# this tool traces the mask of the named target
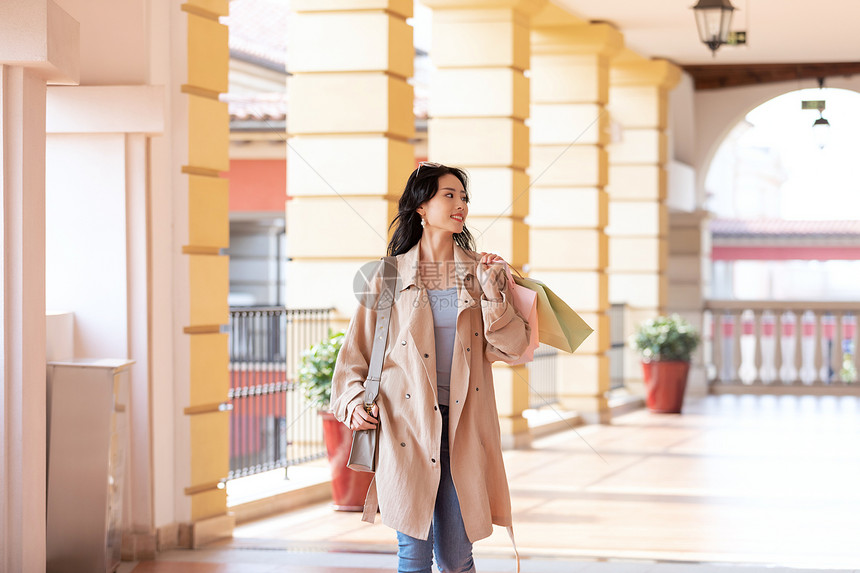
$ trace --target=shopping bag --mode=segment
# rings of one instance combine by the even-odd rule
[[[514,305],[517,311],[526,319],[530,326],[531,331],[529,345],[517,360],[509,362],[505,361],[511,365],[518,365],[525,364],[534,360],[534,352],[540,346],[539,335],[539,326],[537,306],[537,292],[529,288],[523,287],[516,283],[512,275],[510,267],[505,263],[506,274]]]
[[[537,295],[537,307],[540,342],[568,352],[574,352],[593,331],[588,324],[544,283],[535,279],[516,276],[513,281],[518,285],[534,291]]]

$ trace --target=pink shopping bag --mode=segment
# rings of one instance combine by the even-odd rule
[[[534,291],[519,285],[514,281],[509,264],[505,263],[505,269],[508,283],[513,299],[513,303],[517,311],[526,319],[529,324],[531,329],[529,346],[518,359],[507,363],[511,365],[518,365],[525,364],[534,360],[534,353],[540,344],[537,305],[537,293]]]

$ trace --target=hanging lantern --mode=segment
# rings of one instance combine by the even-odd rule
[[[727,43],[731,24],[732,14],[735,9],[729,0],[700,0],[693,8],[695,14],[700,40],[710,48],[714,56],[720,46]]]
[[[829,141],[830,135],[830,122],[823,117],[823,112],[826,108],[826,99],[808,100],[802,102],[802,109],[816,109],[819,113],[819,118],[814,122],[812,127],[813,137],[819,149],[823,149]],[[818,77],[819,93],[823,94],[825,79],[824,77]]]

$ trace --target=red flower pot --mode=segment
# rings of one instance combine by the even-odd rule
[[[320,412],[323,422],[323,432],[327,453],[331,468],[333,508],[338,511],[363,511],[366,496],[373,474],[368,472],[357,472],[349,469],[346,465],[350,453],[352,438],[352,431],[345,425],[335,419],[334,415],[328,412]]]
[[[664,413],[681,413],[689,368],[689,362],[675,361],[651,361],[642,362],[646,395],[646,405],[651,412]]]

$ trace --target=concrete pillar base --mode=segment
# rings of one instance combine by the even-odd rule
[[[612,414],[608,399],[601,396],[560,396],[560,402],[563,408],[576,411],[586,424],[604,424],[611,422]]]

